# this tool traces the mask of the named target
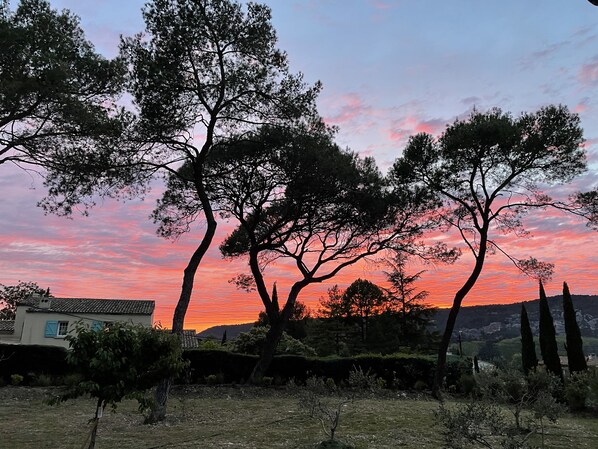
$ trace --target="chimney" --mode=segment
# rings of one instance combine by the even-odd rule
[[[32,295],[32,299],[37,302],[38,306],[38,308],[43,309],[49,309],[51,305],[51,298],[49,297],[36,294],[37,295]]]

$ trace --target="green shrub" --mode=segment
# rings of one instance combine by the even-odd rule
[[[22,375],[18,374],[13,374],[10,376],[11,384],[11,385],[16,386],[20,385],[23,382],[24,378]]]
[[[571,411],[583,410],[586,406],[586,402],[590,394],[590,377],[586,371],[572,373],[571,375],[567,380],[564,392],[565,398]]]
[[[378,377],[372,372],[370,368],[365,371],[359,366],[353,366],[352,370],[350,371],[348,380],[347,382],[350,387],[355,389],[367,391],[374,392],[380,389],[380,385],[378,381]]]
[[[206,375],[205,380],[207,385],[216,385],[220,383],[219,380],[218,376],[214,374],[211,374],[207,376]]]
[[[54,379],[50,376],[45,374],[40,374],[33,377],[30,382],[30,385],[34,386],[45,387],[52,385],[56,384],[55,383]]]
[[[458,388],[459,386],[459,391],[463,394],[467,396],[471,395],[474,391],[476,386],[476,381],[474,375],[470,373],[463,373],[460,378]]]
[[[414,385],[414,389],[418,391],[423,391],[427,389],[428,389],[428,384],[424,381],[420,379],[421,380],[417,380]]]
[[[271,386],[273,383],[274,379],[273,377],[265,376],[261,378],[261,385],[264,386]]]

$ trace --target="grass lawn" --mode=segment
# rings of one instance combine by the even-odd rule
[[[300,410],[297,397],[284,390],[232,387],[192,387],[175,390],[169,403],[169,413],[166,422],[151,426],[143,425],[143,418],[136,408],[136,402],[128,401],[120,405],[115,413],[106,412],[100,423],[96,447],[100,449],[115,448],[140,449],[210,448],[313,448],[324,436],[321,425]],[[48,406],[43,403],[51,389],[22,387],[0,387],[0,449],[81,448],[90,428],[88,421],[94,413],[94,401],[85,399],[70,401],[57,406]],[[437,402],[423,398],[402,398],[400,393],[389,397],[357,399],[344,407],[337,433],[337,438],[358,448],[430,448],[437,449],[442,447],[441,426],[436,425],[433,412],[437,409]],[[549,427],[546,448],[598,448],[598,421],[595,416],[568,415]]]

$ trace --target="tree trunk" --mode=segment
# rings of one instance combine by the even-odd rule
[[[97,435],[97,431],[99,423],[99,419],[102,417],[104,405],[102,399],[98,399],[95,416],[93,420],[93,424],[87,449],[94,449]]]
[[[284,307],[282,311],[275,320],[270,320],[270,328],[267,333],[265,342],[261,352],[260,357],[249,378],[248,382],[255,384],[260,382],[270,365],[274,357],[276,350],[293,310],[300,291],[308,283],[304,281],[294,284],[290,292]]]
[[[259,358],[251,374],[248,382],[251,384],[259,384],[264,376],[272,361],[279,343],[281,339],[285,326],[282,321],[283,321],[282,316],[274,323],[270,322],[270,328],[266,335],[266,339]]]
[[[439,347],[433,387],[433,394],[437,399],[441,399],[441,395],[440,391],[442,387],[445,375],[446,367],[446,355],[450,342],[462,301],[474,286],[481,273],[485,259],[487,244],[487,233],[482,233],[480,241],[480,245],[478,253],[475,258],[476,259],[474,267],[470,275],[460,290],[456,293],[447,321],[446,325]]]
[[[172,333],[181,335],[183,331],[185,317],[190,301],[193,289],[195,276],[199,266],[203,258],[210,247],[217,228],[217,223],[206,193],[204,188],[200,191],[198,186],[198,196],[200,197],[207,223],[207,229],[199,245],[193,254],[184,272],[182,287],[180,296],[173,316]],[[166,416],[166,409],[170,386],[173,379],[165,379],[159,383],[154,393],[154,404],[150,413],[146,420],[146,423],[153,423],[164,420]]]

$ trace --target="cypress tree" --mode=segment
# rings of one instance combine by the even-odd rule
[[[535,345],[525,305],[522,302],[521,313],[520,326],[522,350],[522,363],[524,372],[526,375],[537,368],[538,361],[536,354]]]
[[[541,354],[547,371],[556,375],[563,381],[563,374],[559,356],[553,319],[550,311],[542,282],[540,281],[539,286],[540,290],[539,311],[540,309],[539,328],[539,337]]]
[[[277,291],[276,282],[274,282],[273,287],[271,299],[272,303],[274,309],[278,312],[280,311],[280,309],[278,301],[278,296]]]
[[[587,365],[583,350],[583,343],[579,327],[576,320],[576,316],[570,292],[566,281],[563,285],[563,300],[564,320],[566,335],[566,348],[570,373],[587,370]]]

